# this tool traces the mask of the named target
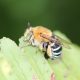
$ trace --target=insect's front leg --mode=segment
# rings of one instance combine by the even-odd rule
[[[43,43],[41,42],[38,47],[39,47],[40,50],[43,51]]]

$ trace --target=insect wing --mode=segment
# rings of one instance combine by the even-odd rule
[[[71,42],[69,41],[67,41],[57,35],[55,35],[59,40],[61,42],[62,46],[64,46],[66,48],[70,49]]]

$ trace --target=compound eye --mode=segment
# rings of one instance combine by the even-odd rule
[[[26,41],[30,40],[33,34],[33,32],[29,31],[31,32],[27,33],[27,35],[25,37],[25,41]]]

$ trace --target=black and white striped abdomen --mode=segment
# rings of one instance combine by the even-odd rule
[[[61,45],[56,43],[52,43],[51,47],[52,57],[54,58],[55,57],[59,57],[61,55],[62,51],[62,46]]]

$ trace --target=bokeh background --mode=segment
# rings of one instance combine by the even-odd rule
[[[14,40],[18,43],[18,38],[23,35],[24,31],[25,31],[28,20],[30,22],[32,26],[35,26],[40,25],[45,26],[51,29],[52,30],[60,30],[60,31],[65,33],[72,41],[73,42],[79,45],[80,45],[80,1],[78,0],[0,0],[0,38],[2,38],[4,36],[8,37]]]

